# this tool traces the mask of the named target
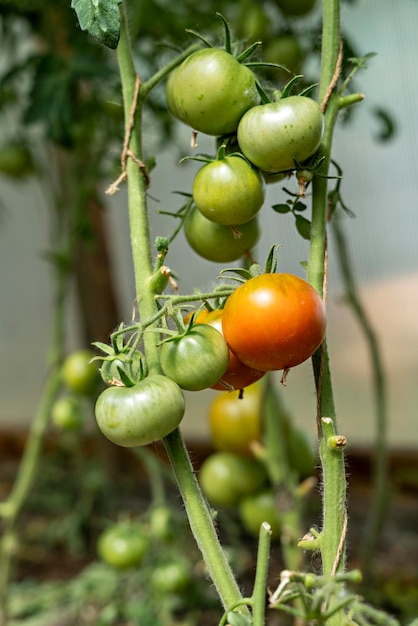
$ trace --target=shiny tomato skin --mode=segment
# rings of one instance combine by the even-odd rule
[[[184,414],[185,404],[183,393],[180,388],[173,380],[162,375],[151,375],[131,387],[112,386],[104,390],[98,397],[95,407],[95,414],[97,423],[104,436],[117,445],[125,447],[131,447],[147,445],[170,434],[179,424]]]
[[[267,482],[267,475],[264,466],[254,458],[246,457],[228,452],[218,451],[213,453],[203,461],[200,469],[199,478],[202,491],[212,505],[222,507],[236,506],[242,498],[260,489]]]
[[[265,375],[265,372],[248,366],[241,362],[231,350],[229,350],[229,362],[226,370],[222,376],[212,387],[213,389],[223,391],[241,390],[256,382]],[[223,309],[217,309],[210,312],[203,311],[198,314],[195,320],[196,324],[204,323],[212,326],[223,335],[222,324]]]
[[[197,172],[193,184],[193,197],[198,210],[208,219],[219,224],[230,225],[239,225],[247,222],[254,218],[263,205],[264,199],[263,181],[258,171],[243,158],[239,156],[231,155],[206,164]]]
[[[198,391],[209,387],[219,380],[227,368],[229,359],[229,349],[221,333],[213,327],[204,323],[192,327],[183,335],[169,340],[163,343],[160,348],[160,362],[164,374],[173,380],[183,389],[190,391]]]
[[[209,405],[209,426],[212,442],[215,449],[243,455],[251,455],[251,447],[255,442],[259,442],[261,438],[261,386],[256,383],[245,388],[241,398],[240,391],[224,392],[217,395]]]
[[[174,70],[167,86],[166,93],[167,105],[172,114],[193,129],[209,135],[219,136],[234,133],[241,117],[248,109],[258,103],[260,99],[256,86],[256,77],[249,68],[239,63],[237,59],[224,50],[216,48],[207,48],[196,52],[187,57],[183,63]]]
[[[248,160],[261,170],[268,172],[286,171],[295,169],[295,159],[301,164],[316,152],[319,147],[323,133],[324,123],[323,115],[317,102],[310,98],[303,96],[291,96],[271,103],[256,106],[246,112],[240,121],[237,134],[240,148]]]
[[[122,570],[134,567],[140,565],[149,547],[149,542],[140,525],[132,522],[119,522],[108,528],[102,532],[98,539],[97,546],[97,550],[100,557],[104,562],[111,566]]]
[[[235,290],[227,300],[223,312],[222,323],[224,336],[230,348],[242,362],[254,368],[266,371],[287,369],[296,366],[310,357],[320,345],[325,334],[326,318],[322,299],[311,285],[295,275],[283,273],[277,274],[266,273],[250,279]]]
[[[209,261],[220,263],[231,262],[239,259],[247,253],[249,253],[258,241],[261,233],[257,216],[251,220],[234,228],[230,226],[218,224],[206,218],[197,208],[193,208],[188,214],[184,223],[184,233],[187,241],[193,250],[199,255]]]

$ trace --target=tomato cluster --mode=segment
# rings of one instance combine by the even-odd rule
[[[274,488],[265,466],[254,454],[263,445],[262,399],[262,382],[257,382],[245,389],[243,396],[238,392],[224,392],[216,396],[209,408],[209,427],[212,443],[215,449],[203,462],[200,469],[199,479],[202,490],[211,505],[215,507],[226,508],[236,513],[245,531],[257,537],[262,522],[269,522],[273,538],[279,538],[281,529],[280,512],[276,502]],[[292,424],[290,420],[286,420],[286,446],[289,468],[300,480],[313,473],[314,465],[314,456],[303,432]]]
[[[265,196],[264,183],[280,180],[284,173],[292,172],[317,152],[323,133],[323,114],[317,102],[307,96],[283,94],[278,100],[261,102],[262,89],[256,76],[240,57],[236,58],[229,51],[211,47],[193,53],[171,73],[166,85],[167,105],[172,114],[195,131],[215,136],[220,147],[214,160],[199,158],[208,162],[200,168],[194,179],[192,192],[193,202],[184,218],[184,234],[191,248],[205,259],[215,262],[230,262],[249,254],[259,239],[260,233],[258,214],[263,205]]]

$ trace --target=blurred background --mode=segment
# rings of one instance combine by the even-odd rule
[[[114,55],[90,41],[87,47],[67,3],[7,2],[0,3],[1,18],[0,73],[1,77],[0,147],[16,142],[28,147],[35,170],[0,174],[0,429],[22,429],[32,420],[46,372],[54,303],[54,277],[50,254],[58,244],[66,197],[75,199],[75,188],[86,191],[86,219],[80,226],[82,245],[77,256],[75,276],[68,294],[66,329],[66,351],[81,347],[111,331],[120,320],[129,321],[135,295],[130,253],[126,190],[124,186],[112,199],[103,192],[116,176],[123,131]],[[340,120],[335,137],[333,157],[343,171],[342,198],[350,212],[340,211],[340,224],[345,236],[361,301],[376,334],[385,369],[390,445],[394,448],[412,448],[418,446],[418,214],[416,210],[417,177],[418,91],[416,25],[418,21],[418,0],[368,2],[356,0],[342,4],[342,28],[355,57],[377,52],[354,77],[353,89],[366,95],[347,120]],[[277,21],[273,2],[227,2],[183,2],[181,7],[162,1],[144,2],[131,16],[140,75],[147,77],[162,60],[174,56],[166,42],[184,47],[192,41],[185,27],[218,37],[223,31],[213,11],[223,11],[240,38],[255,41],[261,37],[272,38],[290,30],[299,40],[305,59],[298,70],[314,83],[317,75],[320,7],[307,17],[287,23]],[[370,446],[374,435],[375,409],[369,348],[347,301],[333,232],[330,228],[328,310],[328,336],[340,430],[354,446]],[[152,170],[149,203],[152,237],[171,234],[175,221],[159,212],[178,210],[182,199],[172,191],[190,192],[196,162],[179,163],[181,156],[190,155],[190,130],[166,115],[162,88],[156,92],[149,115],[146,141],[148,156],[155,156],[157,166]],[[278,215],[270,207],[288,198],[282,187],[297,191],[294,179],[268,186],[266,201],[262,210],[263,234],[254,256],[261,264],[271,244],[280,242],[279,270],[304,275],[301,263],[308,258],[308,242],[297,235],[292,214]],[[196,256],[180,233],[170,249],[166,263],[176,272],[181,293],[212,286],[221,267]],[[293,370],[281,395],[289,411],[310,436],[315,437],[315,405],[313,379],[309,362]],[[187,438],[204,440],[207,436],[206,408],[215,390],[187,395],[187,411],[182,428]],[[85,63],[72,68],[76,76],[67,77],[70,60],[79,53],[81,40]],[[100,260],[88,260],[98,232],[103,239]],[[214,153],[214,139],[198,136],[199,151]],[[71,101],[77,79],[92,98]],[[243,24],[242,15],[252,15],[262,8],[268,19]],[[109,264],[109,275],[97,277],[104,260]],[[100,286],[88,282],[93,274]]]

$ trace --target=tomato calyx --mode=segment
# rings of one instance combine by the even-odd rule
[[[96,356],[92,360],[97,361],[101,361],[101,366],[99,370],[102,379],[105,384],[110,386],[129,387],[133,386],[145,378],[147,372],[145,360],[143,354],[133,346],[124,343],[122,334],[123,328],[123,322],[111,337],[111,346],[102,342],[94,342],[93,345],[105,354]]]

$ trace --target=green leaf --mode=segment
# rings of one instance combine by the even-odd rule
[[[311,224],[309,220],[298,214],[295,217],[296,223],[296,227],[300,235],[305,239],[309,240],[310,236]]]
[[[307,205],[302,202],[299,201],[295,203],[293,207],[293,211],[300,212],[306,211]]]
[[[291,210],[290,206],[287,204],[276,204],[272,206],[272,209],[277,212],[282,214],[289,213]]]
[[[72,0],[71,6],[76,12],[79,23],[81,29],[86,31],[108,48],[115,49],[119,43],[120,28],[119,0]]]

